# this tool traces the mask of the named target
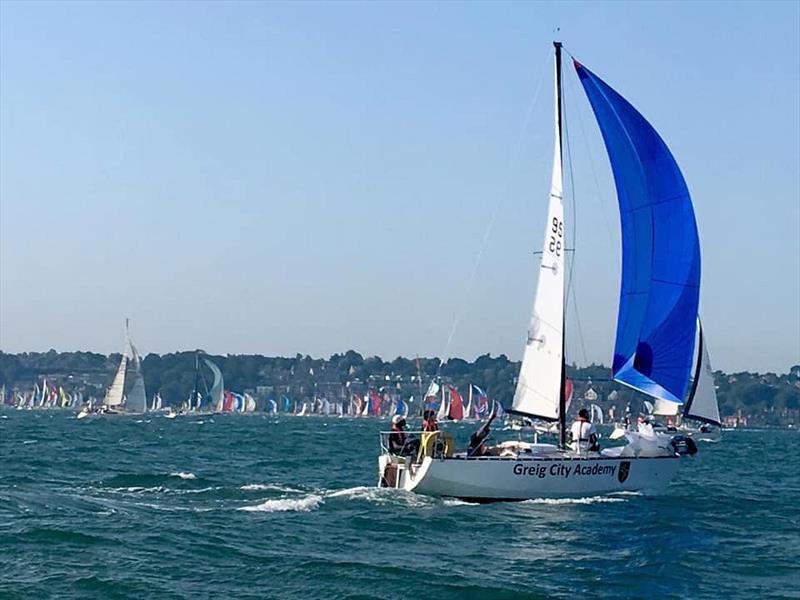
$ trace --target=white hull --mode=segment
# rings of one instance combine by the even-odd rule
[[[621,457],[564,455],[560,457],[508,458],[493,457],[477,458],[437,458],[425,457],[422,462],[409,470],[402,464],[397,465],[397,475],[393,482],[397,488],[425,495],[451,497],[475,501],[523,500],[537,498],[581,497],[619,492],[640,492],[652,494],[662,492],[678,469],[679,456]],[[392,457],[383,454],[379,460],[381,473]]]
[[[675,428],[670,429],[662,427],[655,427],[654,431],[656,434],[669,436],[680,435],[688,436],[697,441],[710,442],[717,442],[721,441],[721,429],[717,427],[708,427],[704,430],[697,427],[693,427],[683,424]]]

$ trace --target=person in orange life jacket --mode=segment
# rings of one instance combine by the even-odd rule
[[[422,429],[426,432],[435,432],[439,430],[438,425],[436,421],[436,413],[432,410],[429,409],[424,411],[423,416],[423,425]]]
[[[572,449],[577,452],[580,451],[599,451],[598,437],[594,425],[589,422],[589,414],[587,409],[581,409],[578,414],[578,417],[571,427]]]
[[[389,449],[392,454],[405,455],[413,454],[417,452],[419,445],[419,440],[415,439],[409,439],[405,431],[405,427],[406,423],[404,417],[400,415],[393,415],[392,420],[391,433],[388,441]]]

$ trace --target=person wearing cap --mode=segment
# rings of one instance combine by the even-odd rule
[[[599,451],[598,439],[595,427],[593,423],[589,422],[589,414],[587,409],[584,408],[579,411],[578,416],[571,428],[572,450],[576,452]]]

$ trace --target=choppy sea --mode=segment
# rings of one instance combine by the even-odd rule
[[[314,417],[214,416],[167,418],[158,415],[77,419],[62,412],[7,411],[0,416],[0,598],[212,598],[385,599],[694,598],[800,598],[800,434],[796,431],[730,431],[719,444],[701,443],[699,455],[686,459],[665,495],[651,497],[634,495],[478,505],[376,489],[378,431],[387,427],[386,421]],[[453,432],[463,439],[471,426],[452,423]]]

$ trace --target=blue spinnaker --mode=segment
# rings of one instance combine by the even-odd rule
[[[631,104],[590,71],[575,61],[575,67],[600,127],[613,171],[620,209],[623,256],[620,300],[615,348],[612,369],[616,380],[654,397],[682,403],[690,378],[695,340],[701,267],[698,234],[689,192],[682,174],[669,149],[655,130]]]

